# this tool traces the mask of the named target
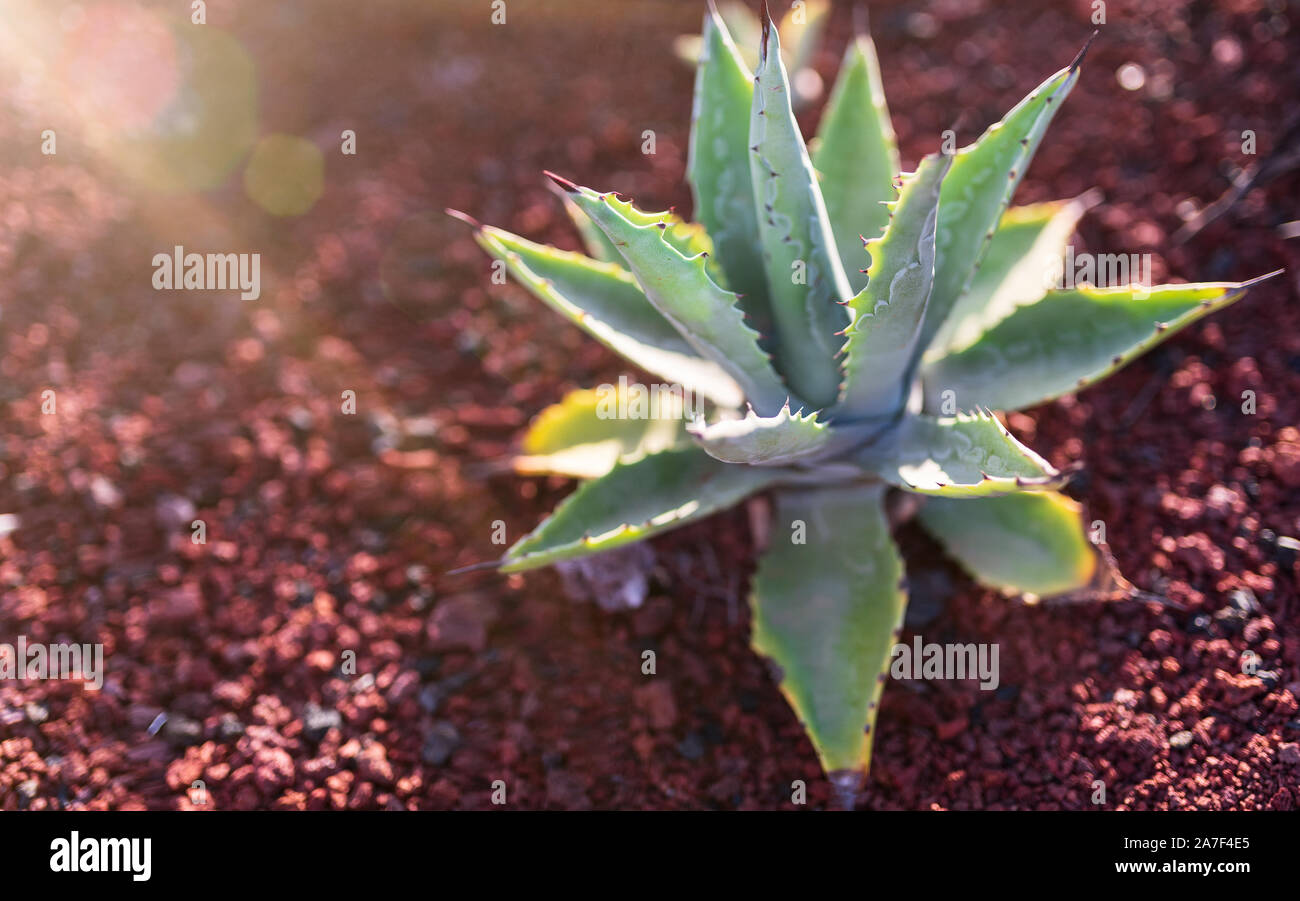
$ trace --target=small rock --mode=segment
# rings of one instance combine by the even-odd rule
[[[591,803],[586,792],[586,787],[581,777],[568,770],[556,769],[548,772],[546,778],[546,789],[547,803],[568,810],[581,810],[590,809]]]
[[[236,740],[245,733],[245,728],[242,722],[233,714],[227,713],[222,716],[218,724],[217,733],[219,740],[227,742]]]
[[[477,652],[481,651],[487,646],[487,631],[497,614],[487,597],[475,594],[464,594],[443,599],[434,608],[426,629],[432,650],[466,649]]]
[[[970,724],[966,716],[961,716],[939,724],[936,729],[936,735],[942,741],[950,741],[965,732]]]
[[[167,718],[160,731],[161,737],[174,747],[181,748],[199,744],[203,737],[203,726],[197,721],[184,716],[174,715]]]
[[[458,731],[452,723],[445,721],[435,721],[427,732],[421,751],[421,759],[426,763],[435,767],[441,767],[445,765],[452,755],[461,746],[461,738]]]
[[[692,761],[696,761],[704,756],[706,750],[705,745],[700,735],[696,732],[690,732],[677,746],[678,752],[686,759]]]
[[[1287,570],[1295,568],[1297,558],[1300,554],[1300,541],[1293,537],[1283,536],[1276,539],[1275,559],[1279,566]]]
[[[443,661],[442,655],[429,655],[417,658],[412,666],[422,679],[427,679],[435,677],[441,669]]]
[[[1281,762],[1290,766],[1300,766],[1300,743],[1288,742],[1279,745],[1279,758]]]
[[[1265,638],[1272,629],[1272,623],[1266,618],[1261,617],[1249,621],[1243,630],[1243,637],[1248,644],[1257,644]]]
[[[294,781],[295,769],[293,757],[283,748],[263,747],[256,752],[253,763],[254,769],[254,781],[265,799],[272,799]]]
[[[123,496],[120,490],[109,480],[103,476],[96,474],[90,481],[90,491],[92,499],[97,506],[104,509],[115,509],[121,506],[123,502]]]
[[[1214,619],[1224,630],[1228,635],[1235,635],[1242,631],[1248,617],[1243,611],[1232,606],[1225,606],[1214,613]]]
[[[160,739],[156,739],[139,743],[128,748],[125,754],[127,760],[135,763],[152,764],[164,764],[175,757],[174,751],[166,742]]]
[[[342,716],[338,710],[331,708],[323,708],[318,705],[309,702],[304,709],[303,718],[303,734],[310,741],[317,744],[324,739],[329,730],[335,728],[342,728]]]
[[[22,807],[26,808],[37,795],[39,790],[39,782],[35,779],[29,779],[19,783],[15,788]]]
[[[301,436],[311,432],[315,424],[315,418],[311,411],[303,407],[294,407],[288,411],[286,417],[291,425]]]
[[[196,516],[196,508],[192,501],[182,496],[171,494],[166,494],[159,497],[155,503],[155,517],[159,526],[165,530],[189,529]]]
[[[1229,602],[1230,606],[1248,615],[1258,612],[1260,608],[1256,597],[1252,591],[1248,588],[1239,588],[1229,593]]]
[[[1015,684],[1007,684],[998,688],[995,692],[995,698],[1000,701],[1007,702],[1014,702],[1018,697],[1020,693],[1020,687]]]
[[[385,746],[377,743],[370,743],[357,756],[357,766],[358,774],[365,780],[380,786],[390,786],[394,784],[394,772],[391,764],[387,759]]]
[[[1173,734],[1169,739],[1169,746],[1174,749],[1184,749],[1188,747],[1192,744],[1194,737],[1193,733],[1187,729]]]
[[[466,672],[461,672],[427,685],[422,688],[417,697],[418,702],[425,711],[431,714],[436,713],[441,704],[472,679],[472,673]]]
[[[637,637],[648,638],[660,635],[671,625],[673,613],[673,605],[667,597],[652,597],[641,609],[637,610],[633,617],[633,630]]]
[[[214,367],[190,361],[186,361],[178,365],[173,373],[173,380],[181,388],[192,390],[209,385],[214,379]]]
[[[636,706],[649,718],[652,728],[658,730],[669,730],[675,725],[677,718],[677,710],[672,690],[666,679],[655,678],[646,684],[637,688],[634,693]]]
[[[444,696],[437,683],[424,686],[421,690],[418,696],[418,702],[421,708],[431,714],[436,712]]]
[[[593,599],[602,609],[613,612],[640,608],[648,595],[650,578],[656,565],[656,558],[650,543],[642,542],[594,555],[556,563],[555,569],[560,573],[565,590],[571,599],[581,602]]]
[[[49,717],[49,710],[43,705],[35,702],[31,702],[24,705],[24,711],[26,715],[26,719],[33,725],[39,725],[47,721]]]
[[[150,623],[175,625],[191,622],[201,614],[203,608],[201,591],[198,583],[192,581],[164,592],[148,604]]]

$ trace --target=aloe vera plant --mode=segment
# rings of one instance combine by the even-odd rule
[[[707,412],[688,421],[634,421],[602,414],[600,391],[577,391],[540,415],[524,439],[521,472],[566,474],[585,480],[550,516],[490,565],[512,573],[613,549],[701,519],[762,492],[772,497],[770,538],[752,581],[753,648],[773,662],[777,678],[842,799],[851,802],[869,765],[874,721],[908,597],[902,562],[892,536],[890,511],[906,508],[975,580],[1015,596],[1075,595],[1123,583],[1085,533],[1080,506],[1059,491],[1068,477],[1014,437],[993,412],[1027,408],[1094,383],[1185,326],[1242,298],[1251,282],[1046,289],[1042,273],[1059,263],[1075,223],[1092,199],[1008,208],[1047,126],[1078,80],[1083,55],[1049,77],[969,147],[925,157],[914,172],[902,176],[872,41],[864,34],[849,46],[811,155],[792,113],[788,76],[766,6],[755,72],[751,73],[711,3],[701,41],[687,170],[699,225],[552,176],[591,256],[544,246],[468,219],[479,243],[537,297],[638,368],[708,400]]]

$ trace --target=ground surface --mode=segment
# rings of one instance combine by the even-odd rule
[[[235,35],[256,65],[260,133],[302,134],[325,150],[325,193],[305,216],[276,221],[247,199],[238,167],[204,194],[155,195],[123,172],[124,161],[90,142],[84,93],[96,85],[95,109],[114,108],[113,78],[83,72],[59,88],[59,63],[34,40],[5,57],[0,192],[0,513],[18,516],[0,542],[0,640],[105,642],[109,677],[98,694],[66,682],[0,683],[0,807],[191,807],[186,789],[202,779],[211,808],[476,808],[489,806],[492,780],[505,780],[510,805],[529,807],[771,808],[789,804],[791,780],[806,779],[812,808],[830,801],[810,745],[749,646],[744,591],[753,562],[743,510],[671,535],[654,545],[662,570],[643,610],[613,615],[567,600],[554,573],[441,579],[444,570],[493,555],[492,521],[521,535],[570,487],[485,473],[533,414],[567,390],[616,378],[617,362],[516,288],[493,287],[466,230],[439,214],[448,205],[535,238],[577,246],[540,174],[546,168],[631,195],[647,208],[690,207],[683,175],[692,76],[668,52],[672,35],[699,27],[697,3],[510,1],[507,26],[490,26],[486,3],[263,4],[212,1],[207,25]],[[1098,252],[1152,252],[1158,279],[1245,279],[1286,265],[1291,272],[1078,397],[1013,417],[1010,425],[1055,464],[1084,463],[1074,492],[1106,527],[1120,566],[1135,583],[1176,603],[1027,608],[971,586],[917,533],[904,535],[916,587],[911,624],[929,640],[1000,643],[1003,685],[992,695],[960,683],[896,684],[887,690],[862,808],[1089,808],[1099,778],[1108,808],[1292,808],[1300,799],[1300,620],[1296,556],[1276,539],[1300,534],[1300,251],[1277,227],[1297,217],[1298,177],[1284,174],[1182,248],[1171,245],[1183,211],[1219,197],[1248,128],[1266,159],[1300,111],[1300,15],[1295,4],[1233,1],[1186,3],[1109,2],[1107,22],[1020,192],[1022,203],[1102,188],[1107,204],[1084,219],[1080,243]],[[954,122],[964,143],[1077,51],[1091,30],[1089,2],[873,3],[872,21],[906,165],[913,165]],[[151,256],[175,246],[263,253],[262,298],[151,290]],[[842,8],[817,67],[829,78],[850,31]],[[1141,90],[1121,89],[1115,72],[1128,61],[1143,67]],[[642,650],[657,650],[659,676],[649,681],[638,670]],[[37,134],[56,126],[60,152],[42,157]],[[357,156],[338,153],[341,130],[357,131]],[[1244,650],[1260,655],[1257,676],[1240,675]],[[657,131],[657,155],[639,153],[645,128]],[[207,545],[190,543],[192,520],[205,520]],[[96,32],[110,49],[126,39],[109,25]],[[1244,389],[1257,392],[1257,414],[1239,412]],[[56,391],[58,413],[41,415],[44,390]],[[340,413],[346,390],[356,391],[356,415]]]

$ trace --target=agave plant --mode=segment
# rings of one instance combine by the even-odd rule
[[[608,551],[708,516],[761,493],[771,498],[770,540],[752,582],[753,648],[767,658],[841,798],[852,801],[869,764],[872,728],[908,597],[902,562],[891,535],[891,510],[909,510],[971,576],[1008,594],[1047,597],[1095,590],[1110,572],[1102,549],[1088,539],[1078,505],[1058,491],[1068,477],[1014,437],[993,412],[1028,408],[1093,384],[1184,327],[1242,297],[1251,282],[1046,289],[1044,274],[1059,268],[1068,238],[1089,201],[1080,199],[1007,209],[1045,129],[1079,78],[1081,58],[1052,75],[970,146],[925,157],[913,173],[901,175],[873,45],[864,35],[850,45],[810,155],[792,112],[788,77],[766,7],[757,67],[752,75],[711,5],[705,20],[696,84],[688,169],[699,226],[667,213],[645,213],[614,193],[589,190],[552,174],[592,256],[543,246],[471,220],[477,241],[538,298],[641,370],[709,399],[705,414],[679,420],[620,418],[601,391],[577,391],[539,416],[523,440],[520,471],[562,473],[586,480],[544,522],[489,565],[511,573]]]

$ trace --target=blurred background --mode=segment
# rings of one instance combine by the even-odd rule
[[[673,46],[699,28],[704,5],[694,0],[506,0],[501,25],[489,0],[258,3],[0,1],[0,640],[103,642],[108,676],[99,693],[69,682],[0,682],[0,808],[485,808],[493,778],[509,781],[512,806],[773,808],[788,803],[791,780],[806,779],[812,808],[829,800],[811,747],[748,644],[749,530],[742,511],[656,541],[652,594],[640,611],[611,615],[570,600],[553,573],[442,579],[445,570],[494,555],[490,524],[503,519],[513,541],[570,489],[567,483],[504,477],[496,468],[529,418],[569,389],[617,379],[618,361],[514,286],[491,286],[487,261],[445,207],[570,250],[580,246],[541,170],[630,195],[646,209],[691,209],[684,173],[693,76]],[[964,145],[1101,30],[1016,199],[1020,204],[1102,190],[1105,202],[1082,220],[1077,246],[1102,253],[1152,253],[1154,280],[1242,280],[1285,266],[1288,273],[1077,398],[1011,417],[1010,426],[1054,463],[1085,462],[1073,492],[1102,520],[1125,574],[1180,606],[1025,610],[972,587],[917,533],[903,537],[908,554],[932,564],[915,582],[909,626],[935,636],[1002,643],[1003,687],[992,697],[956,683],[890,688],[864,807],[1086,807],[1098,777],[1117,807],[1286,807],[1298,801],[1300,656],[1294,537],[1300,528],[1300,317],[1297,313],[1300,132],[1300,4],[1283,0],[1062,0],[877,0],[868,11],[905,166],[912,167],[950,126]],[[261,295],[153,289],[153,257],[179,245],[192,252],[260,253]],[[802,121],[811,134],[861,5],[838,1],[809,56]],[[637,668],[646,647],[671,663],[648,685]],[[1269,678],[1233,675],[1250,647]],[[1243,389],[1258,392],[1257,416],[1236,413]]]

